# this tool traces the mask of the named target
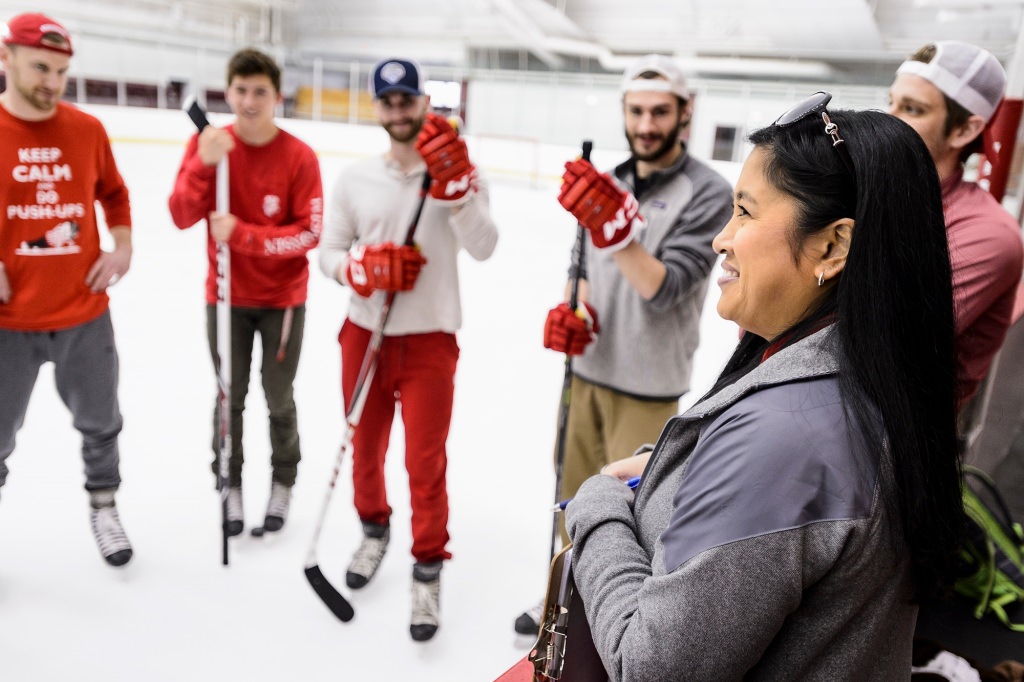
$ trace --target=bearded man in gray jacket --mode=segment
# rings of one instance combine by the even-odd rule
[[[693,356],[698,344],[698,330],[709,277],[716,258],[711,246],[712,238],[729,219],[732,205],[730,184],[713,169],[690,156],[685,141],[692,113],[692,99],[678,64],[666,56],[648,54],[625,70],[622,83],[624,125],[632,156],[608,174],[598,173],[587,160],[569,162],[560,201],[590,233],[592,246],[585,251],[578,273],[571,267],[570,277],[580,276],[578,310],[563,302],[549,312],[544,331],[544,346],[573,356],[571,395],[565,438],[561,499],[571,498],[582,483],[608,462],[624,457],[641,445],[655,441],[666,421],[677,413],[679,398],[689,390]],[[534,635],[539,625],[540,605],[517,618],[516,631]],[[616,210],[611,216],[583,212],[595,192]]]

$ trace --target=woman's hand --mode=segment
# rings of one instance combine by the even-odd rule
[[[616,478],[624,482],[641,475],[647,464],[653,451],[648,451],[641,454],[615,461],[606,465],[601,469],[600,473]]]

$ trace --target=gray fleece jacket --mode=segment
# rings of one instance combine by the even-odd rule
[[[916,610],[910,601],[909,551],[893,534],[896,521],[884,501],[892,488],[891,471],[883,454],[869,447],[842,407],[829,327],[779,352],[735,383],[667,423],[635,494],[611,476],[596,476],[586,481],[566,510],[567,529],[574,543],[574,571],[597,648],[612,680],[654,682],[684,680],[907,680]]]

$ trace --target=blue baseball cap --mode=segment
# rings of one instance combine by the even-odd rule
[[[421,67],[413,61],[401,59],[387,59],[377,64],[369,80],[371,94],[375,99],[393,92],[399,92],[417,96],[425,94],[423,87],[423,76]]]

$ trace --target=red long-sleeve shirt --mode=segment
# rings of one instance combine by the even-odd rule
[[[53,116],[43,121],[25,121],[0,108],[0,250],[0,257],[13,292],[10,302],[0,305],[0,329],[54,331],[73,327],[99,317],[108,307],[109,300],[105,292],[92,293],[85,283],[87,273],[101,253],[95,203],[100,202],[108,226],[131,227],[128,191],[118,171],[104,126],[95,118],[62,101]]]
[[[255,146],[241,142],[230,125],[227,129],[235,139],[235,148],[229,154],[229,212],[237,217],[237,225],[228,242],[231,253],[231,304],[239,307],[284,308],[305,303],[308,279],[308,251],[317,245],[322,227],[323,199],[319,163],[312,148],[282,129],[267,145]],[[188,143],[169,202],[172,218],[177,228],[186,229],[207,218],[216,205],[216,166],[204,166],[198,155],[198,138],[195,134]],[[216,244],[208,235],[208,269],[206,297],[208,303],[216,303]]]

